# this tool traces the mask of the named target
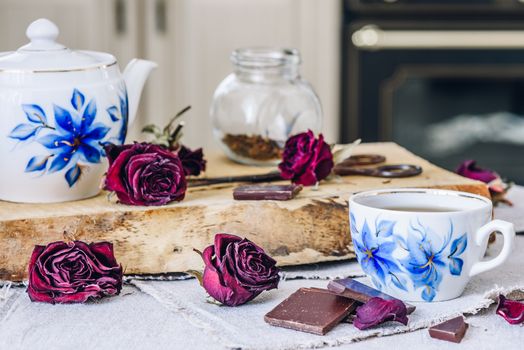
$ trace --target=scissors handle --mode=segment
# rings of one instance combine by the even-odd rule
[[[384,156],[377,154],[361,154],[359,155],[353,155],[347,158],[338,164],[338,165],[347,166],[366,165],[370,165],[377,164],[385,162],[386,158]]]
[[[420,166],[408,164],[399,164],[395,165],[388,165],[377,167],[376,170],[380,173],[380,177],[392,178],[396,178],[409,177],[418,175],[422,173],[422,169]]]
[[[356,168],[344,166],[337,165],[334,169],[335,173],[342,176],[351,175],[371,176],[375,177],[392,178],[398,178],[414,176],[418,175],[423,172],[421,166],[406,164],[399,164],[397,165],[386,165],[373,168]]]

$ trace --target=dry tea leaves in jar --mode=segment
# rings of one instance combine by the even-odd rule
[[[232,152],[242,157],[257,160],[273,160],[275,159],[280,160],[282,153],[282,149],[276,141],[257,135],[238,135],[226,134],[223,139],[224,144],[226,144]]]

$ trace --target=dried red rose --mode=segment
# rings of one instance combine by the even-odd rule
[[[120,202],[125,204],[150,206],[155,205],[163,205],[173,201],[181,201],[185,195],[187,184],[182,164],[178,156],[165,148],[160,146],[146,143],[137,143],[128,145],[117,146],[109,145],[105,147],[106,154],[109,161],[109,167],[106,176],[104,189],[115,192]]]
[[[197,176],[206,169],[206,161],[203,157],[203,151],[201,147],[195,150],[191,150],[183,145],[181,145],[177,153],[181,161],[186,176],[192,175]]]
[[[497,308],[496,313],[505,319],[509,323],[514,325],[519,324],[524,322],[524,303],[519,301],[513,300],[508,299],[501,294],[499,297],[499,302]]]
[[[67,242],[58,241],[44,246],[35,245],[29,264],[29,282],[27,291],[31,301],[51,303],[82,303],[91,298],[100,298],[104,296],[118,295],[122,287],[122,267],[117,262],[114,256],[112,243],[103,242],[87,244],[81,241]]]
[[[355,327],[361,330],[364,330],[387,321],[395,321],[407,325],[408,321],[406,305],[401,300],[386,300],[378,297],[374,297],[364,304],[356,309],[356,318],[353,323]]]
[[[283,154],[283,161],[278,165],[282,178],[287,179],[291,179],[293,183],[300,184],[307,186],[315,185],[319,181],[327,177],[331,172],[334,165],[332,152],[330,146],[325,142],[322,134],[319,135],[317,140],[310,129],[308,132],[298,134],[289,138],[286,142]]]
[[[478,167],[475,160],[466,160],[460,164],[456,171],[456,173],[462,176],[487,183],[491,182],[499,177],[497,173],[491,170]]]
[[[277,288],[280,279],[276,265],[276,261],[267,255],[262,248],[245,238],[243,239],[237,236],[228,234],[216,234],[214,244],[207,247],[202,254],[205,265],[202,282],[203,286],[210,296],[227,306],[237,306],[245,303],[253,299],[263,291]]]

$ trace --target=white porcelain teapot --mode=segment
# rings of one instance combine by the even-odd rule
[[[56,42],[59,31],[56,25],[47,19],[39,19],[28,26],[26,33],[31,42],[14,52],[0,53],[0,200],[40,203],[68,201],[91,197],[100,192],[100,180],[107,168],[103,145],[108,143],[119,144],[124,143],[128,126],[133,123],[138,106],[142,89],[149,74],[156,64],[150,61],[135,59],[130,62],[122,75],[114,55],[90,51],[73,51]]]

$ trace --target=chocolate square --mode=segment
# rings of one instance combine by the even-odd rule
[[[264,316],[264,320],[268,323],[272,325],[296,330],[320,335],[324,335],[333,328],[352,312],[356,307],[357,303],[353,300],[343,297],[324,289],[312,288],[300,288]]]
[[[248,185],[236,187],[233,191],[233,198],[236,200],[288,200],[292,199],[302,190],[302,186],[298,185],[290,184],[292,185]]]
[[[464,316],[459,316],[436,325],[429,328],[429,333],[432,338],[458,343],[460,343],[463,338],[464,337],[469,325],[464,322]]]

